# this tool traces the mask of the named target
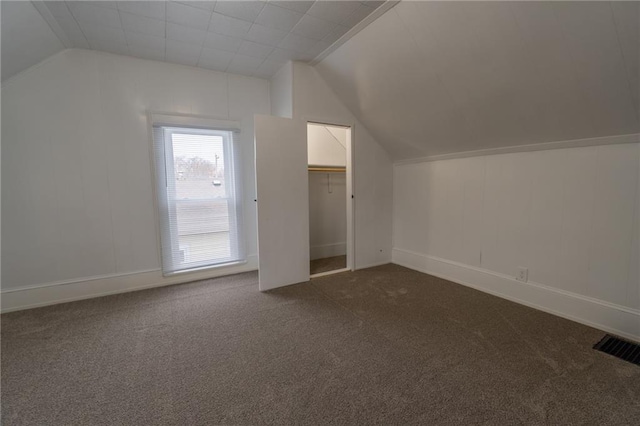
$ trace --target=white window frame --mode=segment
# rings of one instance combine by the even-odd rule
[[[154,182],[158,235],[158,245],[163,276],[167,276],[246,263],[246,255],[243,249],[244,237],[242,231],[242,209],[241,172],[239,168],[239,153],[235,142],[229,138],[229,133],[239,134],[239,122],[194,116],[149,113],[151,151],[154,174]],[[225,198],[190,200],[176,200],[175,194],[176,188],[175,180],[167,177],[175,175],[174,163],[165,159],[173,158],[173,146],[171,136],[176,133],[221,136],[223,140],[223,151],[225,155],[225,183],[233,183],[225,188]],[[213,264],[208,260],[200,262],[190,262],[187,268],[179,268],[181,252],[177,232],[166,225],[177,218],[176,204],[180,202],[207,202],[213,200],[227,201],[229,211],[229,227],[231,247],[231,256]],[[164,127],[164,143],[159,145],[154,142],[155,127]],[[169,253],[163,249],[162,240],[171,241]],[[167,196],[173,192],[172,200]],[[167,189],[161,190],[164,185]],[[229,202],[235,199],[235,203]]]

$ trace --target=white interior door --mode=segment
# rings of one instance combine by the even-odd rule
[[[292,119],[261,115],[255,115],[255,150],[258,232],[259,278],[259,287],[262,291],[310,280],[308,180],[306,122]]]

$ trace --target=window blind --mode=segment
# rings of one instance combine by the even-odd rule
[[[234,148],[234,132],[229,130],[179,127],[156,125],[153,129],[157,194],[160,223],[160,233],[163,273],[166,274],[226,264],[245,260],[243,241],[239,168]]]

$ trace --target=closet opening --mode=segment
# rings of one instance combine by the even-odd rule
[[[352,128],[332,124],[307,122],[309,190],[310,262],[310,274],[312,278],[329,274],[353,270],[353,258],[352,179],[351,155],[352,149]]]

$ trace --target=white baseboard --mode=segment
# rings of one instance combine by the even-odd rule
[[[346,242],[339,242],[341,243],[336,243],[320,245],[310,246],[310,259],[312,260],[325,258],[330,257],[345,255],[347,251]]]
[[[256,255],[251,255],[243,263],[189,273],[184,273],[167,276],[163,276],[161,271],[157,270],[84,278],[79,280],[45,284],[26,288],[6,289],[1,292],[1,313],[9,312],[86,299],[139,290],[207,279],[244,272],[258,270],[258,259]]]
[[[584,296],[533,282],[520,282],[509,276],[444,259],[395,248],[392,252],[392,262],[396,264],[463,285],[518,303],[568,319],[632,340],[640,342],[640,310],[627,307]]]

